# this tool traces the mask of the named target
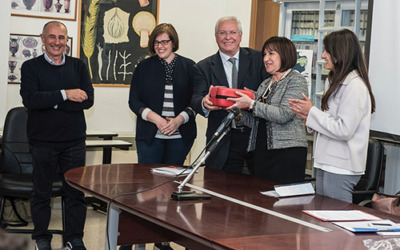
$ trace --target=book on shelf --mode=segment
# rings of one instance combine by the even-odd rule
[[[155,173],[172,176],[183,175],[188,175],[194,169],[190,168],[182,167],[178,166],[174,166],[170,165],[172,166],[153,168],[150,170],[154,173]]]

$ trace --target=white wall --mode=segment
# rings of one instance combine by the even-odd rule
[[[244,32],[241,46],[249,46],[249,35],[251,7],[251,0],[160,0],[159,15],[159,23],[166,22],[172,23],[177,29],[180,39],[180,48],[179,53],[196,61],[196,62],[216,52],[218,48],[215,41],[214,32],[214,25],[219,17],[227,15],[235,15],[241,20]],[[95,87],[95,104],[86,114],[88,129],[99,129],[117,132],[121,134],[134,134],[136,119],[135,115],[129,110],[128,103],[129,88],[121,87]],[[9,1],[1,1],[0,22],[2,26],[10,27],[10,31],[6,28],[1,30],[4,36],[0,38],[0,48],[8,54],[8,33],[29,34],[40,34],[43,26],[49,20],[45,19],[10,16]],[[19,93],[19,84],[7,84],[7,75],[8,57],[0,57],[0,78],[4,79],[0,84],[0,120],[3,121],[7,110],[22,105]],[[204,118],[198,116],[198,139],[192,151],[192,158],[197,155],[205,144],[205,138],[206,122]],[[73,37],[73,56],[77,55],[78,22],[62,21],[68,26],[69,36]],[[136,159],[124,157],[124,161],[133,161]],[[113,155],[113,162],[118,160]]]
[[[400,63],[399,59],[400,55],[399,45],[400,39],[398,25],[400,21],[400,1],[394,0],[375,0],[373,10],[373,19],[371,35],[371,43],[369,69],[370,79],[373,92],[377,102],[376,113],[372,115],[371,130],[379,131],[397,135],[400,135],[400,117],[398,108],[400,105],[400,77],[399,73]]]
[[[373,8],[373,20],[372,24],[369,72],[372,88],[376,101],[376,112],[372,115],[371,130],[379,131],[397,135],[400,135],[400,114],[399,110],[400,102],[400,79],[399,72],[400,64],[399,59],[400,55],[400,51],[398,47],[400,42],[400,34],[398,26],[400,19],[399,13],[400,9],[400,1],[396,0],[375,0]],[[392,145],[386,145],[386,161],[385,182],[384,193],[393,194],[400,190],[400,148]]]
[[[4,56],[0,57],[0,79],[4,79],[0,81],[0,128],[2,128],[5,117],[8,110],[7,107],[7,92],[8,62],[8,58]],[[10,24],[10,20],[11,8],[9,8],[9,3],[8,1],[2,4],[8,8],[0,8],[0,25],[2,34],[0,37],[0,55],[4,55],[8,55],[9,47],[9,42]]]

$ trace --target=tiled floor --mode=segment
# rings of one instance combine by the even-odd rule
[[[104,249],[105,239],[106,217],[104,213],[96,211],[89,207],[87,212],[87,216],[85,225],[84,236],[84,242],[88,250],[100,250]],[[49,229],[61,229],[61,210],[52,210],[52,217]],[[54,235],[52,242],[52,248],[55,250],[62,250],[62,244],[60,235]],[[171,243],[171,247],[175,250],[184,250],[185,248],[181,246]],[[20,237],[26,237],[31,241],[32,247],[31,249],[34,249],[34,241],[30,240],[30,235],[25,234],[21,234]],[[153,250],[153,244],[146,244],[146,250]],[[32,228],[31,222],[27,228]]]

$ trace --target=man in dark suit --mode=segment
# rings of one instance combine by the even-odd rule
[[[265,69],[261,52],[248,48],[241,48],[240,44],[242,37],[242,29],[240,21],[236,17],[230,16],[219,18],[216,24],[215,29],[215,36],[219,49],[217,53],[199,62],[193,66],[193,72],[194,76],[193,85],[193,96],[191,102],[191,106],[196,112],[208,118],[208,125],[206,134],[208,143],[224,118],[228,115],[227,111],[214,105],[210,100],[209,90],[211,86],[220,86],[233,87],[242,89],[247,88],[256,91],[261,82],[268,76]],[[246,160],[250,160],[246,151],[250,133],[250,129],[246,127],[232,128],[230,133],[220,142],[218,146],[206,161],[206,166],[211,168],[237,172],[241,173]],[[238,71],[237,86],[232,86],[232,72],[235,66]]]

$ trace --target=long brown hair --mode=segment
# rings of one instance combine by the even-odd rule
[[[374,98],[369,80],[367,68],[361,45],[358,39],[354,33],[347,29],[345,29],[328,34],[324,39],[323,42],[326,52],[330,55],[335,70],[331,70],[328,75],[328,79],[330,84],[328,89],[321,99],[321,110],[329,110],[328,101],[331,95],[336,95],[341,87],[348,74],[354,70],[356,70],[359,75],[364,82],[369,92],[371,101],[371,113],[375,112],[375,98]]]

